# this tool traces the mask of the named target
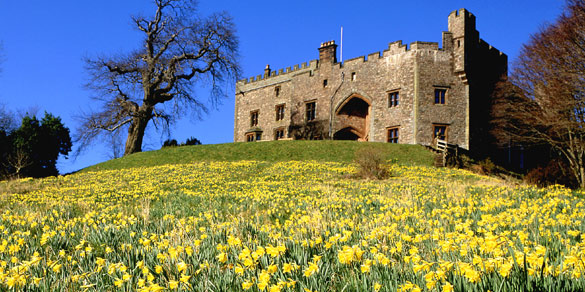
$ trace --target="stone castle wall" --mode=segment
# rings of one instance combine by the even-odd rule
[[[485,43],[475,29],[475,16],[462,9],[449,14],[449,31],[443,32],[441,49],[437,43],[415,42],[407,46],[398,41],[390,44],[387,50],[352,59],[339,63],[336,59],[336,46],[333,41],[324,43],[319,47],[319,59],[276,72],[266,68],[263,75],[238,81],[236,87],[234,142],[247,141],[247,135],[261,133],[260,140],[275,140],[275,130],[284,129],[284,136],[290,138],[321,139],[329,137],[383,142],[388,140],[388,128],[398,128],[398,143],[419,144],[433,144],[433,126],[447,126],[447,141],[469,149],[475,132],[481,138],[481,130],[474,132],[470,127],[483,127],[485,123],[474,119],[486,119],[483,107],[489,99],[486,93],[507,69],[507,60],[506,56]],[[445,104],[435,104],[435,89],[446,90]],[[393,92],[399,92],[399,106],[388,106],[388,95]],[[315,120],[307,121],[307,103],[315,102]],[[276,121],[276,108],[279,104],[286,106],[284,119]],[[258,111],[258,125],[252,126],[251,113]]]

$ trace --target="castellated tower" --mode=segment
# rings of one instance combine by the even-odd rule
[[[288,139],[334,139],[431,145],[440,139],[470,150],[479,151],[490,142],[487,134],[492,90],[499,78],[507,74],[507,56],[481,40],[476,29],[475,15],[464,9],[451,12],[448,18],[448,30],[442,33],[442,47],[433,42],[415,42],[407,45],[398,40],[389,44],[388,49],[341,62],[337,61],[337,46],[334,41],[323,42],[318,49],[319,59],[284,69],[273,70],[267,65],[262,75],[238,81],[236,87],[234,142]]]

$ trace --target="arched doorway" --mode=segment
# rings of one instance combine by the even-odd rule
[[[358,140],[362,135],[354,129],[350,127],[345,128],[338,131],[334,134],[334,140]]]
[[[366,99],[359,95],[353,94],[339,105],[335,113],[335,129],[341,129],[334,133],[333,138],[336,140],[353,140],[366,141],[370,138],[368,137],[369,127],[369,118],[370,102]]]

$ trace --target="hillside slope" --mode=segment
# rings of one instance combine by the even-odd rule
[[[173,147],[169,147],[159,150],[143,152],[104,162],[87,168],[81,171],[111,170],[138,167],[146,167],[170,164],[180,164],[204,161],[232,161],[249,160],[274,162],[279,161],[306,161],[311,160],[325,162],[349,162],[353,161],[355,153],[358,149],[369,147],[379,149],[393,162],[404,165],[412,165],[429,166],[433,164],[433,154],[420,145],[413,145],[378,143],[360,143],[353,141],[267,141],[254,143],[234,143]]]

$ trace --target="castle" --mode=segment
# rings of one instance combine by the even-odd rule
[[[491,93],[496,82],[507,73],[507,56],[479,38],[474,15],[464,8],[448,14],[448,31],[442,32],[442,47],[433,42],[414,42],[408,46],[399,41],[390,43],[387,50],[340,62],[336,59],[337,47],[334,41],[322,43],[319,49],[319,59],[283,70],[274,71],[267,65],[263,75],[236,81],[234,142],[247,141],[290,139],[333,139],[431,145],[438,139],[443,139],[450,143],[469,150],[476,150],[488,145],[489,110],[491,103]]]

